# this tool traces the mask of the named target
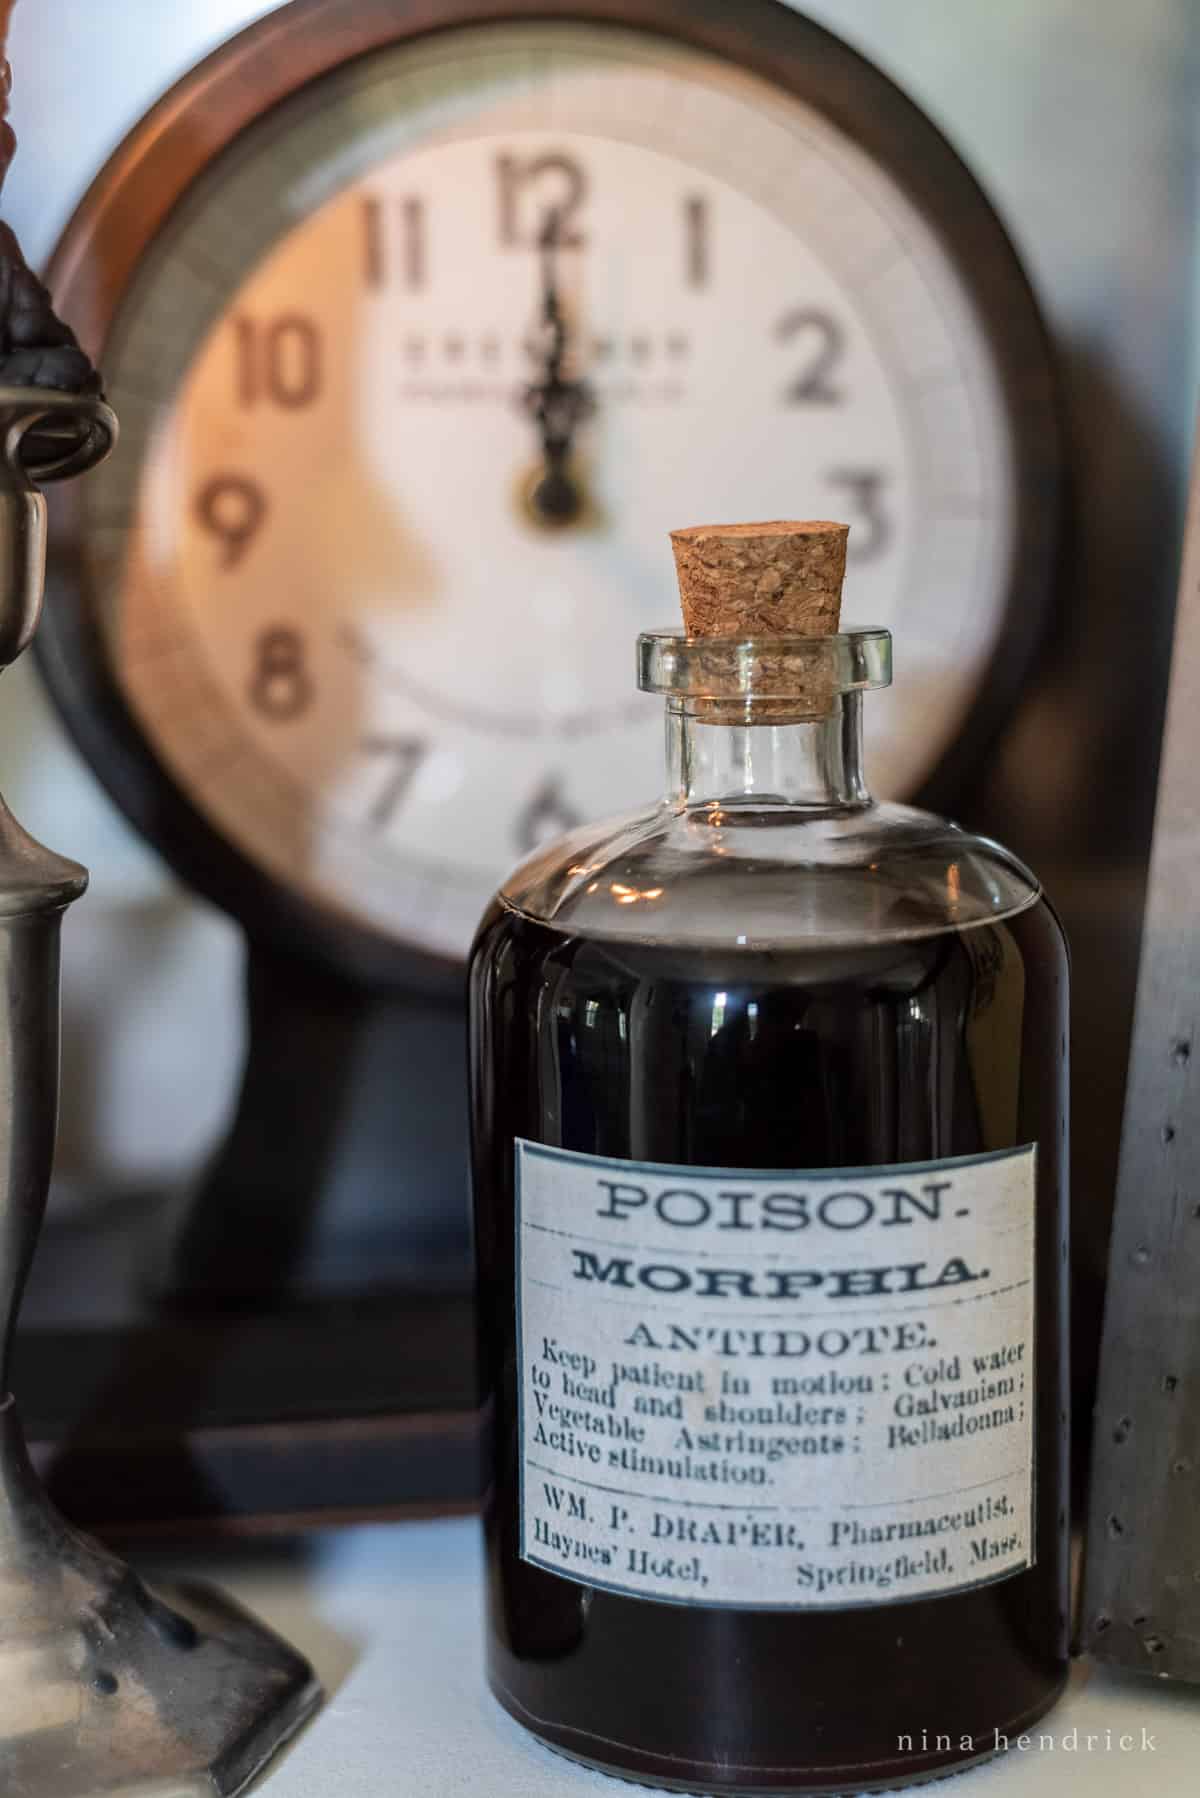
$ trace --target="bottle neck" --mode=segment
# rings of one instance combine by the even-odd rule
[[[682,810],[706,805],[782,807],[816,812],[863,808],[871,802],[863,771],[861,693],[854,691],[836,698],[828,716],[753,721],[753,705],[749,706],[750,722],[712,722],[711,707],[671,700],[667,708],[667,803]]]

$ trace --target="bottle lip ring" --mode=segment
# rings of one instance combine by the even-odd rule
[[[892,642],[890,630],[880,627],[848,627],[835,635],[812,637],[690,637],[677,630],[646,631],[638,636],[638,684],[642,691],[700,700],[800,700],[887,688],[892,676]]]

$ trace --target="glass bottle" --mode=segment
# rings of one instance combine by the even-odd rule
[[[492,1444],[486,1504],[490,1682],[502,1705],[556,1750],[647,1783],[704,1792],[855,1791],[929,1777],[993,1754],[1045,1712],[1067,1671],[1066,1365],[1065,1361],[1067,957],[1062,931],[1034,876],[1003,848],[921,811],[871,799],[861,761],[861,695],[891,678],[886,631],[771,641],[648,635],[639,640],[641,686],[667,696],[667,782],[663,800],[624,818],[573,831],[523,863],[483,918],[470,963],[471,1082],[481,1345]]]

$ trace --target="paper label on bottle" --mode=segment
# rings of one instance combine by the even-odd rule
[[[944,1595],[1012,1576],[1033,1563],[1035,1146],[923,1164],[785,1173],[682,1167],[608,1159],[517,1141],[516,1226],[521,1556],[531,1563],[591,1586],[666,1602],[744,1609],[838,1609]]]

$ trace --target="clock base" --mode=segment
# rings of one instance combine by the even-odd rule
[[[479,1420],[471,1293],[438,1293],[422,1282],[302,1304],[160,1306],[143,1277],[151,1245],[161,1240],[163,1197],[152,1189],[139,1194],[98,1192],[68,1208],[50,1208],[14,1347],[14,1372],[35,1464],[55,1504],[72,1519],[111,1538],[295,1529],[357,1518],[444,1514],[473,1508],[480,1490]]]
[[[460,999],[442,1000],[366,987],[289,953],[250,945],[247,968],[248,1046],[240,1094],[227,1137],[201,1179],[166,1219],[166,1238],[146,1275],[160,1303],[189,1309],[298,1304],[350,1295],[362,1297],[416,1285],[438,1291],[463,1291],[471,1284],[466,1179],[465,1022]]]

